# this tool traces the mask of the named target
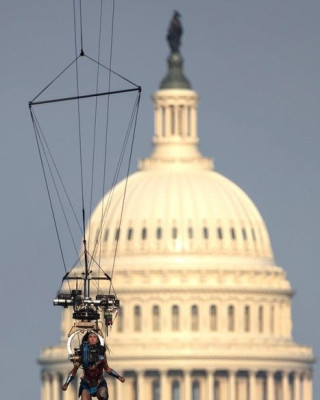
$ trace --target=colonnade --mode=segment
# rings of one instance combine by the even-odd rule
[[[110,399],[115,400],[244,400],[312,400],[312,374],[310,370],[299,372],[262,370],[256,371],[240,370],[219,370],[163,370],[125,371],[121,373],[127,378],[124,384],[111,378],[107,380],[110,394]],[[43,371],[42,378],[41,398],[47,400],[76,400],[81,373],[71,383],[67,391],[63,392],[61,387],[66,377],[58,372]],[[196,383],[198,390],[193,391]]]

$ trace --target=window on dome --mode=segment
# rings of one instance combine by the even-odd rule
[[[204,239],[208,239],[209,237],[209,231],[207,227],[203,227],[203,235]]]
[[[184,106],[180,105],[178,109],[178,132],[179,136],[183,136],[183,114]]]
[[[178,231],[176,227],[173,227],[172,230],[172,237],[173,239],[177,239],[178,233]]]
[[[199,318],[198,307],[195,305],[193,305],[191,309],[191,330],[193,331],[197,331],[199,328]]]
[[[193,239],[193,229],[194,228],[190,227],[188,229],[188,235],[189,239]]]
[[[245,228],[242,228],[242,235],[244,240],[246,241],[247,239],[247,233]]]
[[[245,332],[249,332],[250,330],[250,308],[249,306],[245,306],[244,311],[244,330]]]
[[[256,240],[256,236],[254,228],[252,228],[251,232],[252,230],[252,237],[255,242]]]
[[[99,243],[100,233],[100,229],[97,229],[95,239],[96,244],[98,241]]]
[[[156,236],[158,240],[162,239],[162,228],[160,227],[158,227],[156,231]]]
[[[142,230],[141,235],[142,240],[146,240],[147,236],[147,228],[144,227]]]
[[[130,242],[132,240],[133,236],[133,228],[129,228],[127,234],[127,238]]]
[[[258,313],[258,329],[260,333],[262,333],[264,328],[264,314],[263,310],[264,311],[262,306],[259,306]]]
[[[223,231],[221,227],[218,227],[217,229],[217,233],[218,239],[222,240],[223,238]]]
[[[104,241],[106,242],[108,239],[109,234],[109,230],[110,229],[106,228],[104,234]]]
[[[120,234],[120,228],[117,228],[115,232],[115,239],[116,241],[119,240]]]
[[[172,330],[174,331],[178,331],[179,329],[180,322],[179,319],[179,307],[177,305],[173,305],[175,306],[172,306]]]
[[[161,117],[162,123],[162,136],[165,136],[165,108],[163,105],[161,108],[161,115],[162,119]]]
[[[152,400],[160,400],[160,387],[159,380],[153,380],[152,383]]]
[[[188,110],[187,115],[187,136],[191,136],[191,107],[189,106],[187,110]]]
[[[274,331],[274,318],[275,310],[274,305],[272,305],[270,311],[270,331],[273,335]]]
[[[212,331],[216,331],[217,329],[217,309],[216,305],[211,305],[210,310],[210,330]]]
[[[134,308],[134,331],[141,331],[141,307],[138,305],[137,304]]]
[[[180,400],[180,385],[179,381],[175,380],[172,383],[172,397],[171,395],[172,400]]]
[[[232,240],[235,240],[236,238],[236,232],[234,228],[230,228],[230,233]]]
[[[124,320],[123,315],[123,308],[121,307],[119,307],[117,317],[117,331],[119,332],[123,332],[123,324]]]
[[[153,331],[160,331],[160,307],[158,305],[154,305],[152,311],[152,325]]]
[[[170,106],[170,111],[171,127],[171,135],[174,135],[175,133],[175,113],[174,106]]]
[[[234,307],[235,306],[232,305],[228,306],[228,330],[230,331],[234,331],[235,325],[234,327],[235,323],[234,308]]]
[[[198,380],[194,380],[196,381],[193,381],[192,386],[192,400],[200,400],[200,384]]]

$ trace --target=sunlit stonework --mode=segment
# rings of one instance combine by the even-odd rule
[[[291,307],[292,289],[283,269],[275,264],[266,226],[258,210],[248,196],[235,184],[214,170],[213,162],[200,154],[198,147],[197,120],[198,94],[192,90],[182,74],[182,59],[180,53],[173,53],[169,58],[170,69],[159,90],[153,96],[155,115],[154,149],[150,157],[139,161],[138,171],[129,177],[120,230],[118,230],[125,182],[120,182],[112,192],[106,194],[102,204],[110,207],[101,234],[101,264],[106,272],[111,270],[115,248],[118,239],[113,285],[121,302],[120,312],[107,342],[111,350],[109,356],[111,366],[126,377],[125,384],[109,380],[110,400],[312,400],[312,370],[313,356],[311,348],[296,344],[292,337]],[[42,400],[76,400],[78,383],[74,379],[67,392],[61,393],[60,386],[71,366],[66,357],[66,338],[71,325],[71,316],[66,310],[62,317],[62,335],[60,344],[43,349],[40,359],[42,370]],[[93,247],[100,228],[101,208],[99,203],[90,220],[91,238],[89,246]],[[172,75],[173,68],[181,74],[179,79]]]

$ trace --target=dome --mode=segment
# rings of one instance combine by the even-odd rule
[[[102,204],[106,209],[106,216],[101,234],[101,242],[102,256],[113,256],[117,240],[117,256],[129,254],[132,256],[145,253],[176,254],[209,253],[213,255],[224,255],[250,257],[260,257],[272,260],[272,253],[268,233],[261,215],[252,201],[237,185],[217,172],[188,165],[165,167],[140,171],[130,176],[127,183],[125,201],[119,230],[124,191],[126,182],[122,181],[100,202],[92,216],[90,223],[91,228],[95,233],[89,246],[94,246],[93,242],[100,234]]]

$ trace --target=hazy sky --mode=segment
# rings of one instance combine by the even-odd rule
[[[277,265],[284,267],[296,293],[293,302],[293,337],[299,343],[312,346],[316,357],[320,354],[319,285],[320,169],[319,152],[320,98],[320,2],[316,0],[202,0],[152,1],[144,0],[116,1],[113,68],[141,86],[143,91],[137,133],[134,166],[139,157],[149,155],[153,130],[153,110],[150,96],[157,88],[166,71],[166,59],[169,51],[164,37],[174,8],[180,11],[185,32],[181,49],[185,62],[185,73],[200,96],[198,131],[204,155],[214,158],[216,169],[242,187],[258,207],[268,227]],[[40,378],[36,360],[42,347],[54,345],[59,341],[60,310],[51,307],[63,273],[27,104],[74,56],[72,0],[44,0],[14,1],[0,0],[0,88],[1,144],[0,148],[1,216],[1,321],[2,397],[17,400],[24,394],[29,399],[39,399]],[[315,399],[320,398],[320,368],[315,365]],[[94,8],[100,1],[84,2],[84,15],[91,24],[90,3]],[[85,35],[89,45],[92,31]]]

